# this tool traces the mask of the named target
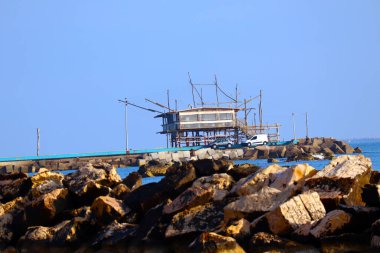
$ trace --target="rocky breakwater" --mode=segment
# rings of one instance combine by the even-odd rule
[[[337,155],[359,153],[363,151],[358,147],[354,149],[347,142],[341,141],[331,138],[308,138],[306,139],[300,139],[298,144],[271,146],[263,145],[250,148],[226,149],[217,149],[205,148],[194,151],[163,152],[146,154],[137,161],[140,167],[138,172],[144,177],[164,176],[168,168],[176,164],[180,164],[186,162],[208,159],[213,160],[245,160],[268,159],[269,164],[279,162],[279,158],[286,158],[287,161],[297,161],[301,160],[305,161],[326,159],[330,160]]]
[[[275,164],[263,169],[249,164],[234,166],[232,161],[206,159],[170,166],[161,182],[141,185],[141,175],[133,173],[121,181],[114,168],[106,164],[87,164],[74,173],[65,176],[52,172],[44,172],[31,177],[21,173],[0,175],[0,251],[11,252],[197,252],[261,252],[265,251],[308,252],[380,252],[380,191],[379,172],[372,171],[370,160],[362,156],[340,156],[319,172],[307,164],[288,167],[282,167]]]
[[[258,146],[253,149],[249,149],[245,151],[244,156],[249,159],[268,159],[269,162],[276,162],[278,158],[285,158],[289,161],[295,161],[302,160],[306,161],[310,160],[331,159],[336,155],[359,153],[362,153],[362,151],[359,147],[353,148],[346,142],[334,139],[335,138],[308,138],[306,139],[299,139],[299,144],[292,144],[284,146]]]

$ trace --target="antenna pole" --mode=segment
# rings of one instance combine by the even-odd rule
[[[235,93],[235,100],[236,104],[235,102],[235,108],[239,107],[238,106],[238,84],[236,84]]]
[[[244,100],[244,120],[246,128],[248,125],[247,119],[248,115],[247,110],[247,102],[245,98]]]
[[[175,110],[178,111],[177,100],[176,98],[175,101]]]
[[[40,128],[37,128],[37,156],[41,155],[40,154]]]
[[[167,100],[169,111],[170,112],[171,111],[170,106],[170,101],[169,88],[167,91]]]
[[[204,106],[203,95],[203,89],[201,88],[200,96],[201,98],[201,106],[203,107]]]
[[[189,81],[190,82],[192,89],[192,93],[193,103],[194,109],[196,107],[194,93],[194,84],[192,82],[191,77],[189,72],[188,71]]]
[[[308,140],[309,136],[308,121],[308,114],[306,111],[306,137]]]
[[[293,128],[294,141],[295,139],[296,141],[296,134],[295,119],[295,115],[296,114],[292,113]]]
[[[260,127],[260,131],[263,131],[261,130],[262,128],[263,121],[262,112],[262,90],[260,90],[259,101],[259,115]]]
[[[218,86],[217,77],[215,74],[215,81],[216,95],[217,103],[217,107],[219,107],[219,101],[218,90]]]
[[[128,138],[128,101],[126,97],[125,100],[125,135],[126,141],[125,139],[126,143],[126,151],[130,150],[129,149]]]

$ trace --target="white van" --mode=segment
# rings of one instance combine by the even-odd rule
[[[265,134],[259,134],[248,138],[248,139],[241,144],[244,146],[253,146],[264,145],[268,144],[269,140],[268,141],[268,136]]]

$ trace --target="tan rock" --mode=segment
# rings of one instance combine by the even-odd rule
[[[245,219],[239,219],[232,224],[226,228],[226,235],[227,235],[236,239],[240,239],[245,238],[250,235],[250,222]]]
[[[323,219],[319,221],[315,227],[311,229],[310,233],[316,238],[321,238],[327,236],[333,235],[340,231],[349,223],[351,219],[351,215],[341,210],[334,210],[330,212],[326,214],[326,215]]]
[[[263,169],[261,169],[255,173],[245,178],[239,180],[236,185],[232,190],[232,191],[241,196],[244,195],[249,195],[255,193],[256,193],[262,188],[269,185],[270,183],[270,176],[272,175],[278,174],[286,170],[286,168],[284,168],[276,164],[275,164]]]
[[[119,220],[127,214],[130,210],[126,207],[124,206],[123,202],[114,198],[107,196],[101,196],[97,198],[96,198],[91,206],[91,210],[94,215],[96,218],[98,223],[102,225],[107,224],[115,220]]]
[[[282,235],[287,234],[295,230],[304,224],[310,223],[316,220],[322,219],[326,213],[325,209],[316,192],[306,192],[292,198],[267,214],[266,217],[271,232],[277,235]]]
[[[275,174],[275,177],[271,179],[270,187],[275,188],[280,190],[284,190],[289,187],[293,187],[296,189],[300,189],[302,188],[304,184],[306,179],[316,174],[317,172],[315,169],[307,164],[297,164],[299,165],[292,166],[289,168],[280,173]]]
[[[181,211],[185,210],[184,209],[193,207],[207,203],[212,199],[214,192],[213,188],[209,187],[208,188],[200,186],[194,186],[187,189],[171,202],[164,207],[163,213],[166,214],[172,214]]]
[[[25,208],[25,213],[28,225],[31,226],[44,225],[48,225],[52,222],[55,217],[61,213],[66,209],[68,205],[68,201],[69,193],[66,188],[60,188],[52,191],[32,201],[30,205]]]
[[[189,247],[197,252],[210,253],[210,252],[215,253],[245,253],[245,252],[242,247],[238,244],[234,238],[225,236],[222,236],[215,233],[209,232],[204,232],[198,237],[197,237],[195,241],[191,243]]]
[[[222,173],[218,174],[214,174],[210,176],[202,177],[193,182],[193,187],[200,187],[208,189],[211,189],[213,193],[212,196],[213,200],[218,201],[223,199],[228,193],[234,183],[234,182],[233,178],[229,175],[225,173]]]
[[[120,183],[112,189],[112,196],[113,196],[118,199],[125,199],[125,198],[131,191],[125,184],[121,183]]]
[[[360,156],[342,156],[335,159],[322,170],[312,177],[308,179],[305,184],[305,190],[310,189],[319,193],[324,199],[324,201],[339,202],[341,198],[345,205],[359,206],[364,206],[365,204],[362,200],[362,188],[364,185],[369,183],[371,175],[371,161],[363,156],[359,155]],[[334,192],[336,194],[330,194]]]
[[[42,172],[38,173],[32,177],[31,176],[32,185],[31,194],[32,198],[37,198],[51,191],[56,189],[63,188],[63,184],[62,182],[64,178],[63,174],[47,171],[46,172]]]
[[[203,232],[207,231],[212,232],[220,229],[222,225],[224,216],[222,211],[222,207],[213,203],[209,203],[202,206],[198,206],[184,211],[177,214],[173,217],[169,225],[166,230],[165,234],[166,238],[196,232]]]
[[[37,242],[42,243],[40,242],[50,243],[52,242],[54,234],[61,229],[70,222],[70,220],[66,220],[52,227],[36,226],[29,227],[27,231],[21,240],[21,243],[30,242],[36,243]]]
[[[256,217],[277,207],[281,204],[288,200],[294,193],[293,191],[281,191],[277,189],[268,187],[264,187],[258,192],[250,195],[242,196],[237,200],[230,203],[224,207],[225,220],[231,220],[229,219],[239,218]]]
[[[249,249],[249,252],[255,253],[268,252],[304,252],[317,253],[320,251],[312,246],[307,245],[303,245],[294,241],[264,232],[259,232],[254,234],[250,240],[248,245]]]

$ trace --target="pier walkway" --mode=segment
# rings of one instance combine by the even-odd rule
[[[69,154],[51,155],[31,156],[9,157],[0,157],[0,162],[6,162],[27,161],[51,160],[61,159],[82,158],[99,157],[116,156],[120,156],[127,155],[126,150],[122,151],[98,152],[89,153]],[[205,147],[203,146],[191,146],[193,147],[170,148],[143,149],[133,150],[129,150],[128,154],[132,155],[145,154],[159,152],[170,152],[183,151],[198,150]]]

